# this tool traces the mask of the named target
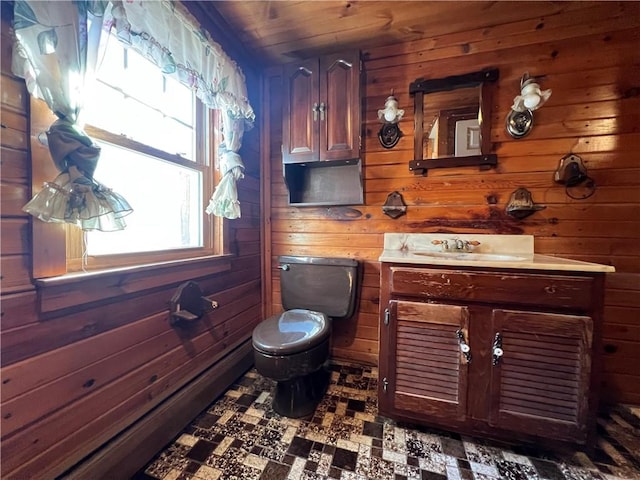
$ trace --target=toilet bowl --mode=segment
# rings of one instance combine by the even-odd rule
[[[263,376],[277,382],[272,406],[276,412],[284,416],[295,418],[311,415],[325,392],[330,376],[328,368],[332,321],[349,318],[354,313],[358,262],[352,259],[284,256],[279,258],[282,303],[285,311],[263,320],[253,331],[252,340],[256,370]]]

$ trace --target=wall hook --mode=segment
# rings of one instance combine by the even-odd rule
[[[531,192],[524,187],[520,187],[512,193],[512,194],[506,208],[506,213],[511,216],[518,219],[523,219],[538,211],[546,208],[547,207],[533,202]]]
[[[180,285],[178,289],[171,299],[170,303],[171,307],[170,322],[172,326],[179,326],[185,323],[194,321],[202,317],[205,313],[218,308],[218,302],[211,300],[204,296],[198,284],[193,281],[189,281]]]
[[[388,195],[387,199],[385,203],[382,208],[384,213],[394,219],[399,217],[406,213],[407,207],[402,196],[399,192],[395,191]]]
[[[565,186],[566,195],[573,199],[582,200],[590,197],[595,193],[596,185],[594,180],[588,175],[587,170],[580,156],[575,154],[569,153],[560,160],[558,167],[554,174],[554,181]]]

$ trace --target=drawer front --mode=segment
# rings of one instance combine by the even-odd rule
[[[503,272],[484,272],[444,269],[399,267],[390,267],[390,289],[392,295],[403,295],[437,299],[465,300],[476,302],[517,304],[563,308],[575,308],[587,310],[591,307],[593,278],[565,275],[519,273]]]

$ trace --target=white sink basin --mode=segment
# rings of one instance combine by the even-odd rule
[[[384,233],[384,249],[378,261],[390,263],[462,267],[467,266],[477,268],[583,271],[600,272],[615,272],[614,267],[553,256],[534,253],[534,239],[532,235],[471,234],[429,233]],[[453,250],[459,241],[464,245],[473,247],[471,251]]]
[[[488,254],[464,252],[413,252],[415,255],[436,258],[446,258],[455,260],[476,261],[523,261],[527,260],[527,257],[514,255],[502,254]]]

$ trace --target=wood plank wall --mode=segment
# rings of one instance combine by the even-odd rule
[[[1,321],[2,362],[1,421],[2,478],[54,478],[117,433],[123,430],[199,375],[207,371],[250,337],[252,328],[262,317],[260,243],[259,128],[244,135],[243,159],[247,167],[245,179],[238,183],[242,212],[242,219],[227,222],[234,256],[228,262],[207,264],[194,271],[183,267],[168,270],[169,280],[160,283],[152,278],[155,272],[139,277],[136,292],[41,314],[37,290],[31,278],[31,225],[32,219],[20,209],[31,198],[29,97],[23,81],[11,75],[10,11],[2,1],[1,85],[1,230],[2,234]],[[188,279],[195,279],[208,297],[221,305],[192,327],[182,331],[169,326],[169,301],[180,283]],[[249,86],[256,92],[259,87],[258,76],[245,70]],[[91,288],[100,291],[108,286],[98,283]],[[122,292],[127,291],[127,279],[123,276]]]
[[[329,208],[300,208],[288,207],[280,157],[282,84],[278,67],[265,72],[264,88],[269,140],[264,178],[270,178],[270,213],[264,237],[272,239],[265,251],[270,258],[271,278],[265,280],[271,300],[270,311],[281,310],[277,258],[278,254],[352,257],[362,261],[364,271],[359,309],[352,320],[334,324],[333,356],[360,362],[377,364],[378,344],[379,261],[384,232],[502,233],[534,235],[536,252],[613,265],[618,271],[607,278],[604,336],[604,393],[607,400],[640,404],[640,258],[638,246],[640,239],[640,133],[640,3],[586,2],[575,10],[518,22],[363,51],[365,76],[363,152],[365,205]],[[431,170],[426,178],[412,175],[407,166],[413,155],[413,102],[408,93],[409,83],[420,77],[437,78],[474,71],[493,66],[501,70],[490,131],[499,162],[497,169],[483,172],[475,168]],[[505,132],[505,119],[525,71],[541,79],[541,88],[554,90],[549,102],[536,112],[532,134],[516,141]],[[570,152],[580,155],[597,185],[597,192],[587,200],[573,200],[566,195],[563,187],[553,182],[553,174],[561,158]],[[382,149],[377,139],[377,112],[392,89],[406,113],[400,124],[404,136],[393,150]],[[547,208],[520,222],[505,214],[505,206],[512,192],[520,186],[531,190],[534,201]],[[406,215],[394,220],[381,213],[388,193],[399,191],[409,207]],[[513,3],[498,3],[495,8],[514,8]]]

